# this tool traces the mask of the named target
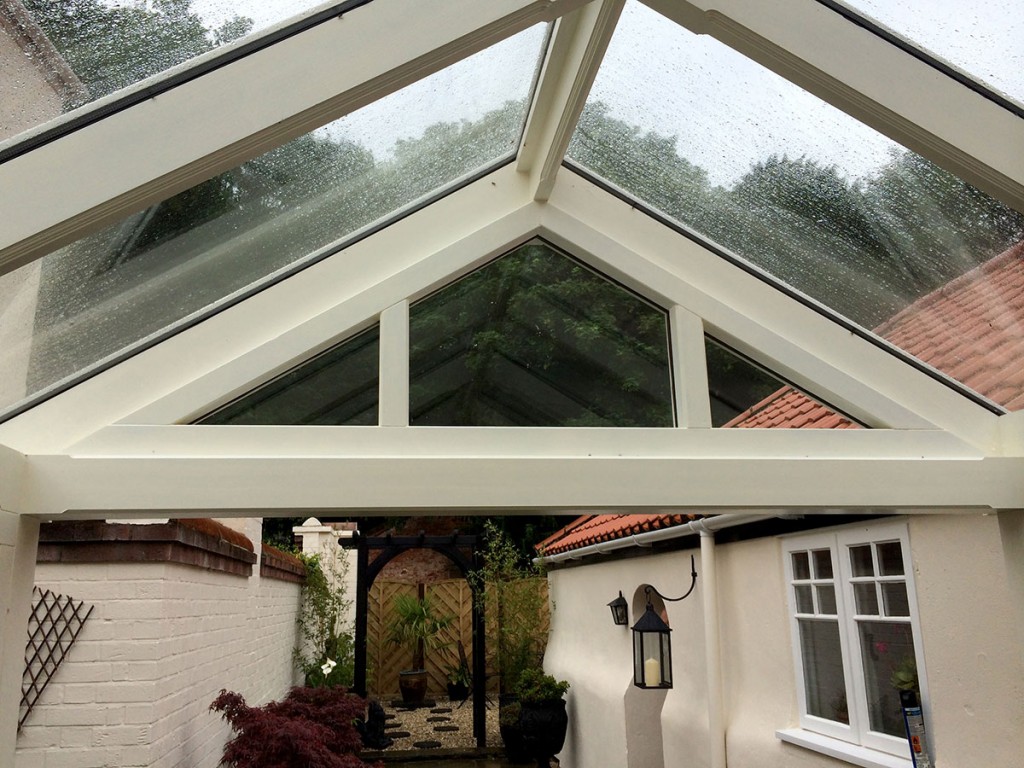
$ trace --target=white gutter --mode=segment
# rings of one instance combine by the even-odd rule
[[[769,519],[780,516],[767,514],[722,514],[683,523],[679,525],[632,535],[605,542],[600,542],[577,549],[534,558],[534,564],[550,564],[563,562],[569,560],[579,560],[595,554],[606,554],[613,551],[633,547],[648,547],[655,543],[691,535],[711,532],[722,529]]]

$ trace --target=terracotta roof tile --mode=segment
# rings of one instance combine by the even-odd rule
[[[582,548],[589,545],[623,538],[630,535],[676,526],[691,520],[697,519],[698,515],[678,514],[659,515],[655,514],[647,515],[635,514],[631,515],[591,515],[580,517],[568,526],[536,545],[537,551],[545,556]]]

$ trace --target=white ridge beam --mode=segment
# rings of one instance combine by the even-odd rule
[[[534,199],[542,202],[548,199],[560,166],[626,0],[594,0],[589,5],[560,19],[555,29],[527,125],[516,169],[531,174],[531,185],[534,189]]]
[[[286,39],[200,77],[73,132],[0,165],[0,275],[76,239],[378,99],[539,22],[549,21],[584,4],[584,0],[438,0],[428,3],[411,3],[406,0],[378,0]]]

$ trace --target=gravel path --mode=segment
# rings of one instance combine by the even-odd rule
[[[414,709],[405,709],[400,702],[388,701],[381,702],[388,717],[384,732],[395,741],[388,750],[402,750],[440,748],[474,748],[476,744],[473,734],[473,704],[471,699],[464,702],[451,702],[439,698],[431,704]],[[498,708],[495,701],[485,708],[487,723],[487,746],[500,746],[501,742],[498,726]],[[420,744],[431,743],[429,747]]]

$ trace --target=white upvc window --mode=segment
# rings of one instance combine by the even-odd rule
[[[909,757],[898,689],[917,683],[923,703],[927,698],[908,534],[904,522],[864,525],[784,538],[783,549],[791,619],[801,728],[895,756]]]

